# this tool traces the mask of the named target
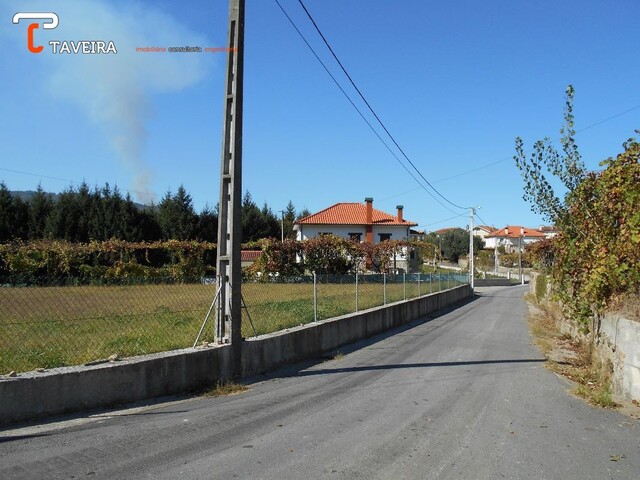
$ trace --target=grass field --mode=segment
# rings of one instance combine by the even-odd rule
[[[32,287],[0,288],[0,374],[81,364],[115,355],[122,357],[172,350],[192,346],[215,294],[215,285],[173,284],[168,285]],[[243,313],[242,333],[246,338],[254,335],[249,315],[258,335],[268,333],[314,321],[313,284],[247,283],[243,285],[243,296],[247,306]],[[317,287],[317,319],[321,320],[356,311],[356,292],[354,283],[319,283]],[[386,302],[390,303],[452,286],[456,283],[443,281],[431,284],[422,282],[419,292],[417,283],[386,284]],[[384,304],[384,284],[361,282],[358,287],[358,310]],[[205,342],[214,340],[214,319],[212,315],[202,338]]]

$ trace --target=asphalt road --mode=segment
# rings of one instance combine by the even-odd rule
[[[0,479],[116,478],[191,479],[542,479],[640,479],[640,423],[615,412],[593,408],[566,393],[570,385],[543,367],[543,355],[532,345],[527,329],[523,287],[478,289],[478,299],[434,319],[361,344],[358,349],[345,349],[344,357],[283,370],[273,377],[252,383],[249,392],[224,398],[197,398],[137,409],[0,432]]]

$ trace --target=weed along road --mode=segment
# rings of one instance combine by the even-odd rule
[[[199,397],[0,432],[0,477],[4,479],[131,478],[174,479],[498,479],[640,479],[640,423],[613,411],[593,408],[568,394],[569,385],[544,367],[543,356],[531,342],[526,325],[526,310],[523,287],[479,288],[475,300],[435,318],[368,341],[314,364],[292,367],[250,384],[248,392],[222,397]]]

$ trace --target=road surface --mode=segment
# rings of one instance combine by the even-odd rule
[[[342,357],[287,369],[272,377],[251,384],[248,392],[230,397],[186,399],[144,408],[106,413],[62,422],[0,432],[0,479],[116,478],[123,479],[455,479],[640,479],[640,423],[616,412],[590,407],[567,393],[569,384],[543,367],[543,355],[532,345],[527,329],[523,287],[479,288],[476,300],[443,315],[358,345],[359,349],[344,349]]]

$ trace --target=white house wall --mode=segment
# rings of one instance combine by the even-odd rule
[[[361,225],[297,225],[297,240],[305,240],[319,236],[322,233],[330,233],[338,237],[349,239],[349,234],[356,233],[360,233],[362,242],[366,240],[366,231],[365,226]],[[391,234],[391,240],[400,240],[407,239],[409,235],[409,227],[403,226],[382,226],[374,225],[372,230],[374,243],[379,243],[379,234]]]

